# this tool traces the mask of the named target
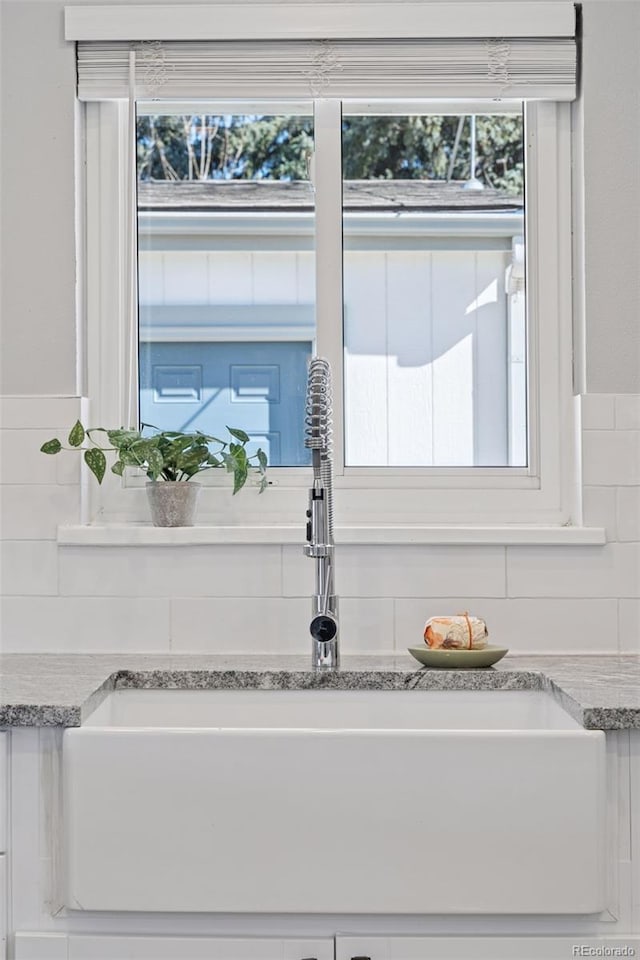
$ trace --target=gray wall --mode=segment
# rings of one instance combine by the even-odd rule
[[[2,2],[1,15],[2,142],[0,176],[2,207],[1,298],[2,350],[0,372],[0,392],[7,394],[76,394],[76,323],[75,293],[76,271],[74,228],[74,47],[63,40],[62,2]]]
[[[0,392],[6,394],[78,394],[76,351],[74,213],[74,47],[64,42],[61,1],[2,0],[2,227],[2,357]],[[636,0],[585,0],[584,11],[583,107],[584,149],[585,298],[586,336],[585,346],[586,392],[640,393],[640,69],[640,2]]]
[[[640,392],[640,3],[635,0],[613,0],[590,2],[584,4],[583,84],[584,152],[584,191],[586,318],[586,385],[589,392]]]

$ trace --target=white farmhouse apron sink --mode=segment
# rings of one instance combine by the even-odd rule
[[[397,691],[115,690],[80,727],[64,732],[66,903],[72,909],[97,910],[385,914],[506,913],[592,913],[606,907],[605,864],[604,732],[585,730],[541,691]]]

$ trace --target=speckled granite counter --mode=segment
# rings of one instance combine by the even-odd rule
[[[508,656],[493,668],[470,670],[437,670],[422,668],[408,655],[357,657],[344,657],[339,672],[313,673],[307,657],[276,656],[166,655],[154,654],[122,655],[8,654],[0,657],[0,726],[77,726],[111,688],[246,688],[279,689],[330,687],[336,689],[465,689],[484,690],[543,689],[549,691],[575,719],[589,729],[640,729],[640,656]]]

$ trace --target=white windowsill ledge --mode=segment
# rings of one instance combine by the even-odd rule
[[[454,526],[389,524],[385,525],[337,526],[335,535],[337,545],[557,545],[602,545],[607,542],[604,528],[511,525],[495,526]],[[149,524],[121,523],[122,524],[62,526],[58,528],[58,544],[65,546],[125,546],[249,544],[300,545],[304,543],[304,525],[240,526],[218,525],[171,528],[158,528]]]

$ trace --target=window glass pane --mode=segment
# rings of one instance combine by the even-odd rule
[[[267,453],[271,466],[308,464],[310,454],[304,447],[304,406],[307,361],[315,338],[314,203],[307,167],[313,147],[312,103],[296,105],[294,114],[286,104],[218,104],[205,107],[156,103],[137,114],[140,371],[140,421],[161,429],[204,432],[226,438],[225,425],[243,429]]]
[[[349,466],[524,466],[527,462],[525,290],[524,285],[524,155],[522,114],[461,116],[431,115],[350,115],[346,103],[342,130],[343,158],[345,461]]]

